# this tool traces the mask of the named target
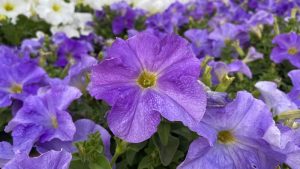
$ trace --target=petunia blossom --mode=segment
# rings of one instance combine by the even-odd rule
[[[289,94],[288,94],[292,101],[296,103],[299,108],[300,106],[300,70],[293,70],[289,72],[288,75],[291,79],[293,86],[293,87]]]
[[[31,94],[35,94],[40,85],[46,76],[45,71],[36,64],[33,60],[19,57],[15,50],[4,46],[0,46],[0,72],[1,70],[0,77],[0,107],[4,107],[12,105],[12,100],[15,99],[20,100],[24,100],[27,96]]]
[[[68,169],[72,158],[72,154],[67,152],[63,150],[61,151],[50,151],[37,157],[30,157],[26,154],[22,153],[23,154],[18,154],[10,161],[2,168],[4,169],[21,169],[19,168],[26,169]]]
[[[278,115],[286,111],[298,109],[296,104],[288,98],[288,96],[283,92],[278,89],[276,83],[267,81],[260,81],[255,84],[255,86],[260,92],[264,101],[269,108],[273,110],[274,115]]]
[[[190,146],[186,159],[177,169],[200,169],[205,168],[209,169],[256,168],[272,169],[279,163],[278,160],[285,159],[268,147],[268,143],[264,138],[267,134],[267,136],[271,135],[273,131],[278,131],[272,118],[272,115],[267,106],[261,101],[256,99],[249,93],[243,91],[237,93],[236,99],[231,102],[220,104],[220,102],[208,102],[213,105],[208,105],[206,114],[204,116],[202,121],[198,127],[198,133],[204,136],[195,140]],[[273,140],[278,140],[278,137],[273,137]],[[222,96],[220,100],[224,100]]]
[[[12,120],[8,124],[5,129],[6,133],[12,131],[12,134],[15,152],[29,152],[34,143],[38,141],[44,143],[42,142],[53,140],[51,139],[57,138],[63,141],[68,141],[72,140],[75,133],[75,126],[70,115],[66,110],[73,100],[78,99],[81,95],[80,91],[77,88],[64,85],[58,85],[48,88],[41,88],[36,96],[30,96],[24,101],[23,106],[16,114]]]
[[[148,32],[144,32],[132,37],[127,40],[117,39],[108,50],[106,58],[100,63],[92,69],[91,82],[88,88],[91,95],[98,99],[102,99],[110,104],[112,108],[108,113],[107,118],[109,127],[115,135],[129,142],[141,142],[151,137],[156,131],[161,119],[161,116],[171,121],[180,121],[185,125],[191,127],[200,122],[205,111],[206,105],[206,94],[202,86],[197,82],[200,72],[200,62],[195,56],[187,41],[180,37],[175,35],[167,35],[163,37],[158,37]]]
[[[294,32],[290,32],[292,33],[287,33],[278,35],[273,39],[272,43],[276,45],[272,50],[270,57],[272,61],[273,61],[276,63],[280,63],[284,60],[288,60],[291,64],[299,68],[300,68],[300,36]]]
[[[0,143],[0,166],[1,168],[9,161],[14,158],[14,154],[15,155],[13,151],[12,145],[10,143],[3,141],[1,142]]]
[[[110,135],[106,129],[90,120],[86,119],[80,119],[74,123],[76,127],[76,132],[72,141],[62,141],[59,139],[54,139],[48,142],[42,143],[37,144],[37,149],[40,153],[44,153],[50,150],[55,150],[57,151],[63,149],[67,151],[72,153],[76,152],[76,148],[74,145],[74,143],[86,140],[87,139],[89,134],[92,134],[96,132],[99,132],[104,146],[105,155],[109,158],[111,157],[110,148]]]

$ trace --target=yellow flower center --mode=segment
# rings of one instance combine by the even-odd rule
[[[139,76],[137,80],[137,82],[142,88],[146,88],[153,87],[156,83],[157,78],[155,74],[154,73],[150,73],[150,72],[145,71],[143,72],[139,75]]]
[[[293,47],[292,47],[288,49],[288,54],[293,55],[297,54],[298,52],[297,48]]]
[[[58,128],[58,123],[57,118],[53,116],[52,118],[51,116],[51,122],[53,126],[55,129]]]
[[[61,10],[61,6],[57,4],[53,4],[52,7],[53,11],[58,12]]]
[[[15,94],[18,94],[22,93],[23,89],[21,85],[17,84],[13,84],[10,89],[11,92]]]
[[[233,143],[235,140],[235,138],[231,132],[227,130],[222,130],[224,131],[220,131],[218,134],[217,138],[220,143],[225,144]]]
[[[14,5],[8,2],[3,5],[5,6],[3,6],[6,11],[13,11],[15,7]]]

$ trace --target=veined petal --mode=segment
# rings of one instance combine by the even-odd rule
[[[141,92],[138,87],[127,91],[122,94],[116,102],[108,114],[108,124],[113,133],[117,136],[129,142],[136,143],[141,142],[151,137],[156,131],[158,125],[160,121],[160,116],[159,112],[155,111],[156,102],[149,91]]]

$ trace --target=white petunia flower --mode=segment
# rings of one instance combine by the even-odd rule
[[[170,5],[171,4],[177,0],[132,0],[134,7],[143,9],[150,12],[151,13],[161,12],[169,7]]]
[[[40,18],[44,19],[44,20],[53,25],[65,24],[69,23],[73,21],[72,15],[74,15],[75,8],[75,4],[71,2],[72,3],[67,3],[62,0],[41,0],[37,6],[36,8],[36,12]]]
[[[92,15],[89,13],[75,13],[73,16],[73,22],[69,24],[57,26],[53,26],[51,29],[52,34],[54,34],[57,32],[64,32],[69,37],[78,37],[81,35],[87,35],[93,31],[93,30],[91,27],[87,26],[87,22],[92,21]]]
[[[103,6],[108,5],[112,5],[110,4],[116,3],[122,1],[122,0],[84,0],[79,0],[79,2],[89,6],[94,9],[97,10],[101,10]],[[133,0],[123,0],[124,1],[128,2],[129,4],[130,2],[131,1]],[[77,1],[78,3],[78,0]]]
[[[15,23],[18,15],[22,14],[28,16],[30,16],[30,4],[23,0],[0,0],[0,15],[5,16],[8,18],[12,19],[12,22]]]

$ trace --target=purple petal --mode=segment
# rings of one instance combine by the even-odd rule
[[[22,168],[27,169],[39,169],[43,168],[48,169],[68,169],[72,157],[71,153],[69,153],[65,151],[50,151],[46,153],[41,155],[42,156],[30,158],[27,154],[22,154],[18,155],[12,160],[5,165],[3,169],[17,169]]]
[[[270,109],[272,109],[275,115],[277,115],[290,110],[294,110],[298,109],[296,104],[291,101],[286,94],[279,90],[277,87],[276,83],[272,82],[265,81],[261,81],[257,83],[256,82],[255,86],[260,92],[262,96],[264,101]]]
[[[4,142],[0,142],[0,167],[3,167],[8,161],[14,157],[14,154],[12,146],[10,143],[3,141]]]
[[[58,126],[52,126],[47,128],[47,129],[42,136],[41,135],[40,142],[42,142],[49,141],[55,138],[58,138],[63,141],[71,141],[76,131],[76,129],[71,116],[68,112],[59,110],[57,110],[56,113],[55,117],[54,115],[57,124],[56,125]],[[51,125],[53,125],[52,123]]]
[[[43,99],[46,103],[49,109],[55,108],[59,110],[66,110],[69,105],[75,100],[81,97],[82,94],[81,93],[77,88],[61,84],[56,84],[58,85],[53,85],[51,89],[47,91],[40,90],[38,94],[39,97],[43,98]]]
[[[239,60],[236,60],[234,61],[228,65],[229,71],[230,72],[240,72],[246,75],[247,77],[252,78],[252,73],[249,67],[243,62]]]
[[[103,99],[111,105],[113,105],[115,101],[119,96],[120,94],[121,93],[127,90],[133,86],[136,85],[136,79],[139,75],[137,71],[133,68],[127,65],[119,58],[113,58],[111,59],[106,59],[92,69],[91,83],[89,85],[88,89],[91,95],[95,97],[97,99]]]
[[[268,156],[264,154],[259,150],[242,144],[238,144],[226,146],[219,144],[214,145],[214,147],[210,147],[207,141],[203,138],[199,138],[193,142],[190,146],[187,156],[185,160],[177,169],[199,169],[203,168],[212,169],[221,169],[244,168],[275,168],[276,165],[278,165],[275,160],[271,160]]]
[[[115,135],[128,142],[136,143],[141,142],[151,137],[156,131],[158,125],[160,121],[160,116],[159,112],[155,111],[156,104],[155,106],[156,101],[149,90],[142,92],[137,87],[129,90],[123,93],[116,102],[112,108],[108,115],[108,124],[111,130]]]
[[[40,126],[34,125],[29,125],[25,126],[21,125],[19,125],[13,130],[12,134],[13,140],[13,148],[15,153],[25,153],[29,154],[30,150],[31,151],[33,144],[37,141],[43,130],[44,129]]]
[[[167,73],[159,79],[158,86],[158,93],[164,102],[164,105],[160,105],[164,108],[160,112],[162,116],[171,121],[181,121],[185,126],[192,127],[199,123],[203,116],[206,109],[207,100],[206,96],[206,92],[204,90],[202,85],[198,83],[194,77],[190,76],[186,76],[179,73],[181,71],[175,71],[175,70]],[[190,71],[187,68],[186,71]]]

